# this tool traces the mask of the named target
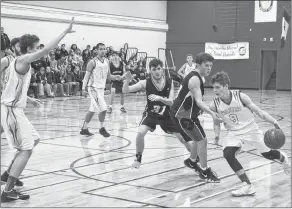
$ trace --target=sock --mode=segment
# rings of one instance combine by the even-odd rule
[[[124,105],[121,105],[121,108],[124,108]]]
[[[82,128],[83,129],[87,129],[87,125],[88,123],[84,121]]]
[[[238,176],[242,182],[246,182],[247,184],[251,184],[250,180],[249,179],[246,174],[247,173],[244,173]]]
[[[192,159],[190,156],[190,159],[193,163],[196,162],[196,159]]]
[[[140,152],[136,154],[136,157],[137,161],[141,163],[142,157],[142,152],[141,154]]]
[[[103,122],[100,122],[100,127],[103,128]]]
[[[109,108],[112,108],[112,105],[109,105]]]
[[[10,176],[9,175],[8,180],[5,187],[4,191],[7,192],[11,191],[14,187],[16,183],[17,180],[18,179],[12,176]]]

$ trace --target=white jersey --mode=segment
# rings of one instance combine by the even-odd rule
[[[24,108],[26,107],[27,99],[27,92],[29,87],[31,76],[31,66],[29,66],[29,68],[28,72],[24,75],[20,75],[20,74],[16,72],[15,65],[16,67],[16,62],[18,58],[14,58],[7,69],[6,70],[5,76],[3,84],[3,88],[1,98],[1,104],[3,104],[7,106],[15,107]]]
[[[192,71],[196,69],[196,64],[194,63],[192,63],[191,67],[188,62],[187,64],[186,62],[185,67],[184,75],[186,76]]]
[[[254,124],[254,116],[251,110],[243,105],[242,100],[241,102],[240,91],[238,90],[232,90],[230,91],[232,95],[231,103],[229,104],[224,103],[220,98],[215,98],[214,101],[216,108],[217,111],[223,120],[224,122],[225,128],[228,130],[235,131],[239,131],[252,124]]]
[[[5,77],[6,78],[7,78],[6,73],[8,72],[7,70],[14,59],[15,57],[11,55],[9,55],[3,58],[7,59],[8,63],[8,64],[3,70],[1,74],[0,82],[1,88],[1,94],[4,86]]]
[[[103,58],[105,59],[102,61],[100,59],[96,58],[94,59],[93,59],[95,63],[95,67],[93,70],[91,75],[89,79],[88,86],[88,87],[92,87],[100,89],[104,89],[105,87],[106,82],[109,70],[109,62],[107,58]]]

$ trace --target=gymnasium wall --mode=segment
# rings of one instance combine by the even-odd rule
[[[75,42],[79,48],[85,48],[87,44],[95,45],[99,42],[102,42],[109,46],[113,46],[117,50],[121,48],[126,43],[128,43],[129,47],[136,47],[143,52],[147,52],[148,56],[157,56],[157,48],[161,47],[165,49],[166,33],[168,26],[165,20],[153,20],[159,16],[156,16],[150,19],[102,14],[71,10],[57,9],[53,8],[3,2],[1,2],[1,24],[10,38],[21,36],[26,33],[35,34],[40,37],[41,43],[46,44],[62,30],[68,25],[69,21],[74,15],[76,23],[74,27],[76,33],[67,35],[62,41],[61,43],[65,43],[69,47]],[[159,3],[153,2],[153,10],[160,9],[163,4]],[[72,6],[74,2],[67,2]],[[166,13],[164,15],[166,19]]]
[[[165,1],[116,1],[61,1],[8,1],[11,3],[15,3],[19,4],[41,6],[55,8],[70,10],[81,11],[86,11],[95,13],[104,14],[124,16],[151,19],[166,21],[166,6],[167,2]]]
[[[280,50],[280,42],[283,8],[284,4],[290,13],[291,1],[278,1],[277,22],[273,23],[254,23],[254,1],[168,1],[167,8],[167,21],[169,28],[167,35],[167,48],[172,50],[176,65],[179,69],[185,61],[185,55],[191,53],[195,56],[196,54],[205,50],[205,42],[229,43],[238,42],[250,42],[250,58],[247,60],[216,60],[212,70],[212,74],[222,70],[227,71],[231,79],[231,87],[259,89],[260,85],[261,50],[266,49],[273,49],[278,50],[277,90],[291,90],[291,25],[289,28],[286,45],[283,50]],[[217,32],[214,32],[212,27],[215,23],[218,27]],[[206,85],[209,85],[210,77],[206,79]],[[270,37],[273,37],[274,41],[270,42]],[[262,41],[264,37],[268,40],[266,42]]]

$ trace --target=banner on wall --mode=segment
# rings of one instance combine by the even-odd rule
[[[255,1],[255,8],[254,21],[255,23],[264,22],[276,22],[277,20],[277,1],[275,0],[267,1],[263,1],[259,0],[261,1]]]
[[[205,44],[205,53],[209,53],[210,54],[216,59],[230,60],[241,59],[249,59],[249,42],[239,42],[228,44],[221,44],[217,43],[207,42]]]

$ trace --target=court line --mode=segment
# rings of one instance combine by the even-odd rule
[[[176,193],[188,190],[208,183],[204,182],[201,182],[199,183],[198,183],[194,185],[179,189],[175,190],[174,192]],[[265,166],[269,164],[272,164],[276,162],[277,161],[268,161],[268,162],[252,167],[251,167],[247,169],[244,170],[246,171],[253,170],[257,168],[259,168]],[[147,201],[158,198],[162,196],[164,196],[169,194],[171,193],[166,193],[162,194],[149,198],[145,200],[143,200],[144,202]],[[225,179],[227,178],[235,175],[234,171],[233,173],[225,174],[227,175],[220,176],[220,181],[221,179]],[[128,206],[124,206],[126,207],[133,206],[131,205],[126,205]],[[254,150],[256,150],[255,148]]]
[[[90,195],[102,197],[107,198],[119,200],[130,202],[138,204],[145,204],[144,202],[137,201],[125,199],[123,198],[114,197],[103,195],[96,194],[85,192],[81,192],[81,193]],[[160,205],[154,204],[146,204],[148,205],[149,205],[162,208],[168,208],[168,207]]]
[[[212,197],[220,195],[224,193],[240,187],[243,185],[238,185],[233,187],[232,187],[228,189],[222,191],[208,196],[206,197],[201,198],[197,200],[190,202],[190,204],[197,203],[204,200],[208,199]],[[276,172],[262,177],[251,181],[252,182],[256,182],[268,177],[278,174],[284,171],[282,170],[277,172]],[[184,205],[185,204],[178,206],[176,207],[183,207]]]

